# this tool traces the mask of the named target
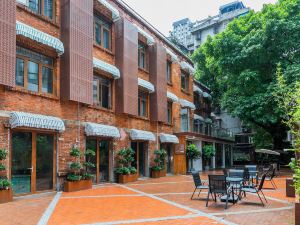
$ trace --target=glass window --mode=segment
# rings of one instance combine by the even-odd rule
[[[183,72],[181,72],[181,89],[185,91],[188,91],[189,87],[188,85],[189,83],[189,79],[187,74]]]
[[[41,15],[45,16],[51,19],[53,19],[54,15],[53,0],[29,0],[29,6],[28,4],[29,9],[30,9],[34,12]]]
[[[181,131],[184,132],[188,132],[189,130],[189,109],[187,108],[181,108],[180,117],[181,115]]]
[[[24,60],[22,59],[17,58],[16,61],[16,75],[15,80],[16,78],[16,85],[19,86],[25,87],[24,86]]]
[[[167,109],[167,118],[168,124],[172,124],[172,102],[168,102]]]
[[[138,51],[138,64],[139,68],[146,70],[148,70],[148,63],[147,59],[148,61],[147,52],[147,48],[144,44],[140,43],[139,42]]]
[[[44,15],[50,18],[51,19],[53,19],[53,0],[44,0]]]
[[[148,117],[148,93],[144,92],[139,90],[138,99],[138,115],[144,117]]]
[[[166,67],[167,81],[170,85],[172,82],[171,72],[172,62],[168,61],[167,62]]]
[[[112,30],[111,24],[99,17],[95,17],[94,20],[94,39],[96,44],[106,49],[111,50],[111,46]]]
[[[109,109],[111,108],[111,80],[108,79],[103,77],[98,76],[94,76],[93,85],[93,92],[94,104],[101,107]]]
[[[49,68],[46,67],[42,67],[42,92],[49,93],[53,93],[53,70]]]
[[[39,4],[40,0],[29,0],[29,4],[28,7],[33,11],[36,13],[39,13],[40,10],[38,9],[40,8]]]
[[[39,81],[38,76],[39,78],[39,71],[38,64],[30,61],[29,60],[27,65],[28,71],[28,90],[36,92],[38,92]]]

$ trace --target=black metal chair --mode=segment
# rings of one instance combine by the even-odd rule
[[[264,174],[261,179],[258,188],[256,187],[250,187],[246,186],[241,188],[241,191],[245,193],[256,193],[258,196],[263,206],[264,206],[263,200],[262,199],[260,195],[260,193],[262,194],[267,204],[267,200],[262,190],[263,186],[266,176],[266,174]]]
[[[199,190],[198,196],[198,198],[202,190],[208,190],[209,187],[206,185],[204,185],[205,183],[201,181],[201,179],[199,173],[200,172],[194,172],[193,174],[192,172],[193,180],[195,185],[195,189],[191,197],[191,200],[193,200],[193,197],[197,189]]]
[[[242,169],[229,169],[228,172],[228,176],[230,177],[243,178],[243,176],[244,170]]]
[[[234,194],[232,192],[232,188],[227,185],[226,176],[222,175],[208,175],[209,179],[209,187],[206,204],[206,207],[208,207],[209,195],[211,195],[212,196],[214,201],[216,202],[217,200],[217,196],[220,196],[220,200],[221,199],[226,201],[225,209],[227,209],[229,197],[230,197],[230,194]]]
[[[275,169],[272,165],[272,171],[269,172],[264,175],[266,175],[265,179],[266,181],[270,181],[270,182],[275,190],[276,188],[277,190],[277,186],[273,179],[276,175],[276,167]],[[260,181],[262,178],[259,178]]]

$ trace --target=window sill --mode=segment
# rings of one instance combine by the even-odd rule
[[[34,16],[44,21],[49,23],[58,28],[60,28],[60,27],[59,23],[55,22],[54,19],[51,19],[43,15],[38,14],[31,10],[26,6],[20,3],[17,3],[17,7],[18,7]]]
[[[12,91],[14,91],[23,93],[32,95],[41,97],[46,98],[47,98],[55,100],[59,100],[59,97],[51,94],[44,93],[40,93],[32,91],[26,90],[22,88],[18,87],[14,87],[9,89]]]
[[[138,67],[138,71],[139,70],[145,73],[149,74],[149,71],[145,69]]]
[[[94,104],[92,105],[91,105],[88,107],[95,109],[110,113],[113,113],[114,112],[113,109],[109,109],[99,106],[98,106]]]
[[[187,90],[181,89],[182,92],[188,95],[191,95]]]
[[[112,51],[105,48],[99,45],[94,43],[93,46],[100,50],[113,56],[115,56],[115,55]]]
[[[173,83],[167,82],[167,85],[172,86],[173,86]]]

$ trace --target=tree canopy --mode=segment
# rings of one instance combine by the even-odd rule
[[[220,106],[231,114],[238,117],[244,122],[260,128],[272,135],[273,139],[274,148],[283,148],[283,141],[287,127],[284,121],[286,118],[285,112],[277,101],[274,101],[274,92],[276,92],[278,73],[281,73],[289,88],[294,90],[296,81],[300,79],[300,0],[279,0],[277,4],[265,5],[261,12],[251,12],[231,22],[224,32],[218,34],[212,38],[210,36],[207,40],[200,48],[196,50],[192,57],[197,66],[197,76],[200,81],[206,84],[211,88],[215,106]]]

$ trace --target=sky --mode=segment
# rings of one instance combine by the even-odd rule
[[[125,2],[132,8],[161,32],[168,37],[170,31],[172,30],[172,24],[173,22],[184,18],[188,18],[192,21],[200,20],[205,18],[211,16],[218,14],[218,10],[220,6],[231,2],[235,0],[122,0]],[[263,4],[275,3],[278,0],[243,0],[244,5],[256,11],[262,10]]]

